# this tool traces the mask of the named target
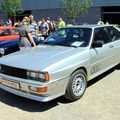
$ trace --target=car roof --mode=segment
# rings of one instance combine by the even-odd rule
[[[68,24],[67,28],[92,28],[92,29],[100,27],[104,27],[113,26],[111,25],[102,25],[90,24],[86,24],[84,25],[71,25],[69,26]]]

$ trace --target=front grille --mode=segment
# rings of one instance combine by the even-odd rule
[[[16,77],[27,79],[27,71],[24,69],[17,68],[4,65],[1,65],[1,72],[4,74]]]

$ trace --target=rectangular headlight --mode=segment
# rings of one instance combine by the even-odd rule
[[[39,73],[38,77],[39,79],[43,79],[47,81],[49,80],[49,75],[46,71],[45,73]]]
[[[37,73],[33,72],[30,72],[30,77],[33,78],[37,78],[37,75],[36,77]]]
[[[32,79],[40,81],[49,81],[49,74],[46,72],[39,72],[31,71],[27,71],[27,75],[29,79]]]

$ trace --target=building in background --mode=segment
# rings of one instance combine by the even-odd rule
[[[107,20],[109,23],[116,24],[120,24],[120,0],[92,0],[92,6],[85,14],[81,15],[79,19],[77,21],[78,24],[88,23],[89,24],[96,24],[98,20],[101,17],[105,23]],[[56,20],[58,16],[62,16],[64,20],[68,23],[72,22],[71,21],[69,17],[68,19],[63,13],[61,9],[61,0],[22,0],[22,7],[24,11],[25,12],[21,14],[17,14],[16,18],[18,19],[22,19],[23,16],[30,16],[28,15],[33,14],[35,16],[35,20],[38,21],[39,21],[41,17],[45,17],[45,18],[49,16],[50,17]]]
[[[71,21],[70,18],[66,17],[63,12],[61,6],[62,8],[61,1],[62,0],[22,0],[22,6],[25,11],[25,15],[30,14],[30,13],[34,15],[36,20],[38,21],[41,17],[45,17],[46,18],[47,16],[51,17],[51,18],[56,20],[58,16],[62,16],[63,19],[68,23],[72,22]],[[96,7],[94,0],[93,3],[93,7],[88,10],[89,11],[84,14],[79,16],[81,17],[77,20],[77,23],[81,24],[85,23],[94,24],[98,21],[97,20],[101,15],[101,11],[100,7],[96,6],[98,7]]]

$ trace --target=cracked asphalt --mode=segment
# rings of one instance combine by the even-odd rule
[[[71,102],[67,100],[63,97],[58,98],[52,101],[45,103],[37,102],[11,94],[1,89],[0,90],[0,120],[120,120],[120,67],[116,67],[96,78],[88,82],[88,87],[84,95],[80,100],[73,102]]]

